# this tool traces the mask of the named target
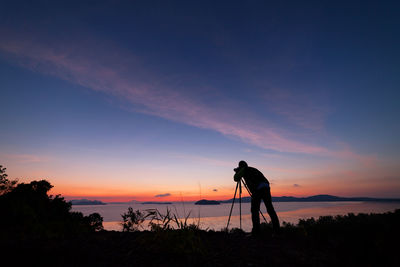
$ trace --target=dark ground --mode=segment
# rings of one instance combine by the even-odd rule
[[[1,239],[0,251],[3,257],[12,260],[11,266],[153,266],[400,266],[399,234],[400,218],[400,209],[393,213],[349,215],[337,217],[322,217],[318,220],[311,219],[303,222],[296,226],[290,225],[283,226],[280,235],[272,237],[270,227],[265,225],[261,236],[256,238],[247,235],[239,230],[227,232],[202,231],[190,229],[178,230],[169,230],[149,232],[124,232],[102,231],[66,237],[50,238],[31,238]]]

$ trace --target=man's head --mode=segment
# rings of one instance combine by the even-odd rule
[[[237,172],[241,169],[249,166],[247,164],[246,162],[242,160],[242,161],[239,162],[238,167],[233,170],[236,172]]]
[[[241,160],[238,165],[240,167],[238,168],[248,167],[248,165],[245,161]]]

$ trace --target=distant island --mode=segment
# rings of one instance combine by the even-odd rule
[[[69,202],[73,205],[105,205],[107,204],[98,200],[79,199],[74,199],[76,200],[70,200]]]
[[[141,204],[172,204],[172,202],[153,202],[149,201],[151,202],[141,202]]]
[[[220,202],[219,201],[211,200],[201,199],[203,200],[200,200],[196,202],[195,201],[195,205],[220,205]]]
[[[364,202],[368,201],[373,202],[400,202],[400,199],[396,198],[380,198],[358,197],[341,197],[329,195],[313,195],[315,196],[303,197],[296,197],[288,196],[276,197],[272,197],[272,201],[275,202],[332,202],[355,201],[362,201]],[[242,197],[241,201],[244,203],[248,203],[251,202],[251,197]],[[231,203],[233,199],[228,199],[230,200],[223,200],[219,202],[221,203]],[[238,202],[238,199],[234,200]]]

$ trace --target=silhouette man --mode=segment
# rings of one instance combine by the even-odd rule
[[[260,222],[259,213],[261,200],[263,200],[273,225],[274,233],[278,232],[280,228],[279,224],[279,220],[277,215],[273,207],[272,202],[269,183],[263,174],[255,168],[247,166],[249,165],[244,161],[240,161],[238,167],[234,169],[235,173],[234,177],[234,181],[239,182],[242,177],[243,177],[247,186],[251,193],[251,206],[252,222],[253,226],[252,230],[252,234],[258,234],[260,230]]]

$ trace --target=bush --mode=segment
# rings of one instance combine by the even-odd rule
[[[0,166],[0,195],[2,195],[10,191],[14,188],[18,181],[16,180],[11,180],[7,179],[8,175],[6,173],[6,168],[2,168],[4,167],[1,165]]]
[[[86,216],[79,212],[71,212],[71,204],[67,202],[59,195],[49,197],[48,192],[53,186],[46,180],[28,182],[27,183],[13,184],[13,187],[8,187],[8,191],[0,195],[0,211],[2,218],[0,221],[0,234],[3,236],[34,236],[39,237],[44,236],[51,237],[69,234],[78,233],[89,232],[103,229],[102,222],[102,217],[97,213]],[[2,169],[3,181],[4,181],[4,169]]]
[[[141,228],[143,229],[142,223],[143,223],[146,218],[146,215],[138,210],[134,211],[131,207],[129,207],[127,212],[121,215],[123,220],[122,222],[123,232],[127,232],[138,231],[140,227]]]

